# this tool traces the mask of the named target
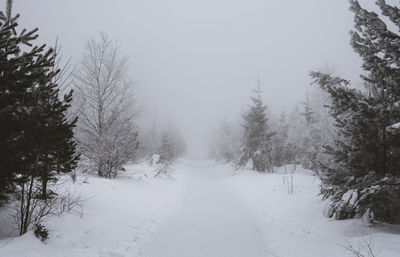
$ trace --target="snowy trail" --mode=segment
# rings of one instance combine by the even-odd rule
[[[219,170],[213,165],[192,162],[185,164],[187,177],[187,191],[182,208],[172,220],[153,240],[149,242],[143,250],[141,256],[146,257],[249,257],[268,256],[268,253],[262,243],[261,235],[257,229],[256,225],[250,217],[248,210],[239,200],[235,198],[235,194],[228,185],[225,184],[223,180],[224,175],[223,170]]]

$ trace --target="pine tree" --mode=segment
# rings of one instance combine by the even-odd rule
[[[274,129],[276,133],[272,138],[273,165],[279,166],[287,164],[291,161],[291,157],[289,152],[288,143],[289,124],[287,122],[287,116],[283,108],[279,116],[278,123]]]
[[[76,142],[74,138],[73,130],[76,125],[77,118],[69,120],[66,114],[72,100],[72,91],[64,97],[63,101],[60,101],[58,96],[59,94],[58,85],[49,83],[39,86],[35,91],[35,96],[36,104],[34,104],[30,117],[36,121],[35,126],[31,128],[29,132],[32,136],[35,142],[40,142],[39,149],[36,155],[42,164],[38,172],[42,187],[42,197],[47,198],[49,194],[47,187],[48,183],[57,181],[57,175],[61,173],[67,173],[72,171],[76,166],[79,156],[76,152]]]
[[[305,101],[301,103],[303,106],[303,112],[300,112],[304,119],[301,128],[302,131],[301,140],[301,163],[304,167],[308,169],[317,170],[317,161],[316,163],[317,156],[320,150],[319,148],[320,134],[316,127],[316,123],[318,122],[316,115],[311,106],[310,99],[308,92],[307,92]]]
[[[361,57],[363,61],[362,67],[367,73],[363,78],[368,89],[365,93],[348,87],[349,82],[340,78],[318,73],[312,73],[315,82],[330,93],[332,101],[331,108],[331,113],[334,118],[338,133],[334,145],[325,146],[327,153],[333,158],[333,162],[329,162],[325,165],[323,183],[320,193],[333,200],[332,210],[331,214],[340,219],[373,212],[377,219],[392,223],[400,223],[400,135],[397,129],[390,126],[400,121],[400,110],[399,106],[400,96],[400,65],[398,61],[400,57],[400,36],[388,29],[378,14],[369,11],[361,7],[357,1],[351,1],[351,9],[355,15],[355,26],[356,30],[351,33],[352,37],[351,43],[354,49]],[[398,8],[387,4],[384,0],[377,0],[377,4],[380,8],[383,15],[389,18],[395,26],[400,27],[400,12]]]
[[[72,91],[60,101],[58,86],[54,81],[60,70],[54,70],[55,54],[53,49],[45,50],[45,46],[32,46],[32,41],[38,37],[36,33],[37,29],[27,33],[24,29],[18,36],[16,29],[18,25],[16,21],[18,17],[9,18],[11,12],[8,8],[7,17],[0,13],[1,22],[0,27],[0,141],[0,153],[2,157],[0,163],[1,183],[2,189],[9,185],[19,184],[15,189],[19,196],[20,204],[17,215],[20,234],[24,233],[33,226],[32,222],[37,221],[37,214],[41,216],[46,214],[35,209],[39,207],[39,194],[47,198],[47,183],[51,180],[56,180],[55,173],[68,172],[73,170],[79,157],[75,152],[76,144],[73,137],[73,129],[77,120],[68,120],[67,113],[72,97]],[[27,45],[24,52],[21,51],[21,44]],[[37,182],[42,179],[41,187]]]
[[[294,109],[289,113],[288,118],[288,136],[286,144],[287,146],[287,152],[288,158],[287,158],[290,163],[297,164],[301,164],[301,157],[303,152],[302,145],[303,130],[298,128],[304,127],[304,120],[301,114],[300,108],[296,105]]]
[[[320,73],[311,73],[315,83],[317,83],[331,94],[332,102],[330,109],[337,128],[337,135],[333,146],[324,146],[326,153],[332,158],[332,162],[325,160],[321,160],[323,173],[321,190],[321,194],[326,198],[331,198],[333,202],[333,214],[337,219],[352,218],[356,213],[356,199],[351,200],[346,197],[353,192],[358,192],[367,186],[365,179],[369,172],[375,168],[374,164],[375,158],[377,138],[374,132],[376,129],[374,125],[375,116],[368,107],[365,101],[367,100],[361,92],[348,87],[349,82],[340,78]],[[359,196],[354,194],[354,198]],[[360,212],[365,211],[360,208]],[[352,203],[350,207],[348,203]]]
[[[43,53],[44,47],[35,47],[25,52],[20,51],[23,44],[31,47],[31,41],[37,38],[37,29],[28,32],[24,29],[20,34],[15,33],[15,29],[18,25],[16,22],[19,16],[10,17],[11,6],[8,5],[6,17],[3,13],[0,13],[0,85],[0,189],[0,193],[10,186],[13,178],[16,173],[26,170],[26,151],[24,151],[24,134],[25,130],[22,117],[28,115],[30,111],[26,104],[27,98],[33,86],[41,81],[45,72],[44,69],[51,66],[50,56],[51,52]]]
[[[253,169],[262,172],[268,170],[272,171],[272,165],[271,137],[274,133],[268,133],[268,119],[266,115],[267,106],[264,106],[261,96],[261,87],[260,80],[257,80],[257,86],[254,91],[256,96],[251,98],[253,102],[248,111],[243,116],[243,126],[245,130],[244,137],[244,141],[242,149],[242,154],[240,162],[241,165],[246,165],[250,159],[253,164]]]
[[[306,97],[306,101],[300,103],[303,105],[303,112],[301,112],[306,122],[306,125],[309,127],[311,127],[316,121],[315,113],[314,112],[312,109],[311,104],[310,106],[310,101],[308,92],[307,91]]]

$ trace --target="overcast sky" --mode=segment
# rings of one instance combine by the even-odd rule
[[[336,73],[359,85],[360,60],[349,45],[349,33],[353,25],[353,15],[349,10],[348,0],[289,0],[283,1],[255,0],[61,0],[15,0],[14,13],[21,13],[20,24],[29,29],[39,28],[40,42],[53,43],[58,35],[64,57],[72,57],[74,62],[78,62],[85,41],[103,31],[122,42],[124,52],[129,56],[132,76],[137,82],[136,87],[137,97],[144,110],[142,118],[153,117],[153,113],[164,119],[169,119],[182,131],[188,142],[189,154],[198,156],[204,153],[205,137],[218,120],[226,116],[234,120],[246,109],[254,84],[254,80],[260,72],[265,103],[274,112],[279,112],[283,106],[287,111],[303,99],[310,81],[308,74],[310,70],[316,70],[328,65],[335,68]]]

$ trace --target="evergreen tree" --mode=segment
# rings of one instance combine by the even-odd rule
[[[274,130],[276,130],[276,134],[272,137],[272,144],[273,160],[273,164],[277,166],[279,166],[287,164],[291,161],[291,157],[289,152],[288,143],[289,124],[287,123],[287,119],[286,114],[284,110],[282,110],[279,116],[279,118],[276,127],[274,127]]]
[[[303,106],[303,112],[300,113],[304,119],[301,128],[302,132],[301,137],[301,155],[300,159],[301,164],[305,166],[304,167],[308,169],[317,170],[317,161],[316,163],[317,156],[320,150],[319,148],[320,134],[316,127],[316,123],[318,122],[316,115],[311,106],[310,100],[308,92],[307,92],[305,101],[301,103]]]
[[[304,125],[304,120],[301,114],[300,108],[296,105],[294,109],[290,113],[288,116],[289,123],[288,124],[288,129],[287,148],[288,162],[295,164],[300,164],[301,162],[302,150],[303,152],[302,144],[303,130],[301,129]]]
[[[11,185],[15,174],[27,170],[29,162],[26,157],[30,153],[25,148],[25,139],[24,135],[27,127],[22,118],[30,115],[30,110],[27,102],[32,94],[32,88],[43,80],[43,78],[46,74],[46,68],[51,68],[51,51],[43,53],[45,46],[30,48],[30,51],[22,52],[21,49],[22,45],[32,46],[31,41],[37,38],[37,29],[28,32],[24,29],[18,34],[15,32],[18,16],[11,17],[11,2],[7,6],[7,16],[0,12],[0,100],[0,192],[4,190]]]
[[[241,165],[246,165],[250,160],[253,165],[253,169],[262,172],[268,170],[272,171],[272,162],[271,139],[272,133],[268,133],[268,120],[266,114],[267,107],[264,105],[261,96],[261,88],[260,81],[257,79],[257,86],[254,91],[256,96],[251,98],[253,102],[248,111],[243,116],[243,126],[245,130],[244,135],[244,141],[242,149],[242,155],[240,161]]]
[[[301,112],[306,122],[306,125],[309,127],[316,122],[316,119],[314,111],[313,112],[312,108],[310,104],[310,101],[308,92],[307,91],[306,97],[306,101],[300,103],[303,105],[303,112]]]
[[[400,90],[398,86],[400,82],[400,36],[388,29],[378,14],[369,11],[361,7],[357,1],[351,1],[351,9],[355,14],[355,26],[356,30],[352,32],[352,38],[351,42],[354,49],[361,57],[363,61],[362,67],[367,73],[363,78],[368,88],[368,92],[361,92],[348,87],[349,82],[340,78],[318,73],[311,74],[315,82],[330,93],[332,100],[331,113],[334,118],[338,133],[334,145],[326,146],[326,151],[332,158],[334,162],[329,162],[325,165],[323,182],[321,193],[326,197],[330,197],[333,201],[331,214],[340,219],[352,217],[357,214],[361,215],[372,211],[377,219],[388,222],[395,223],[400,223],[400,135],[396,126],[392,126],[400,121]],[[377,4],[383,13],[395,26],[400,27],[400,12],[398,8],[388,4],[383,0],[377,0]]]
[[[47,196],[47,182],[56,179],[55,174],[61,172],[70,172],[75,167],[78,157],[75,153],[76,144],[73,138],[73,129],[77,120],[68,120],[66,113],[72,99],[72,91],[60,101],[58,86],[53,80],[60,71],[54,69],[55,57],[53,49],[45,50],[45,46],[32,46],[32,41],[37,38],[36,29],[30,32],[22,30],[20,34],[16,33],[18,15],[10,19],[11,11],[10,5],[7,10],[7,16],[0,14],[1,21],[0,28],[0,153],[1,191],[10,185],[19,184],[16,188],[20,202],[18,209],[18,223],[21,235],[32,227],[39,210],[34,209],[39,206],[37,200],[40,194]],[[41,187],[35,182],[42,180]],[[22,44],[27,45],[22,53]]]
[[[32,103],[32,111],[29,117],[34,125],[30,127],[26,134],[28,138],[28,133],[32,138],[34,143],[41,143],[32,150],[41,163],[38,172],[42,187],[42,197],[46,198],[48,195],[47,183],[51,182],[56,182],[58,174],[71,172],[76,166],[79,157],[76,153],[76,144],[74,137],[73,130],[76,124],[77,118],[69,121],[66,113],[72,100],[72,91],[64,97],[63,101],[59,101],[59,91],[56,84],[49,82],[41,85],[34,90],[34,103]]]

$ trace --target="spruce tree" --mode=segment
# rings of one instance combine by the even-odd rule
[[[272,137],[273,164],[277,166],[279,166],[287,164],[292,160],[290,155],[290,150],[288,146],[288,132],[289,126],[287,122],[287,116],[284,110],[282,110],[279,116],[278,122],[276,128],[275,126],[276,133],[274,137]]]
[[[51,52],[43,53],[45,47],[35,47],[25,52],[20,51],[23,44],[31,47],[31,41],[37,38],[36,29],[28,32],[24,29],[18,34],[15,33],[15,29],[18,25],[17,23],[18,15],[12,18],[0,13],[0,119],[0,192],[6,190],[11,184],[14,174],[26,170],[27,164],[24,139],[25,127],[22,117],[28,115],[30,110],[26,105],[27,97],[30,93],[33,86],[41,81],[43,76],[44,68],[52,66],[49,60]]]
[[[261,81],[257,80],[257,86],[254,91],[256,96],[251,98],[253,103],[248,110],[243,116],[243,126],[245,130],[244,135],[244,141],[242,149],[242,155],[240,161],[241,165],[246,165],[250,159],[253,165],[253,169],[262,172],[268,170],[272,171],[271,139],[272,133],[268,133],[268,119],[266,113],[267,108],[263,103],[261,95],[262,94],[260,82]]]
[[[319,148],[320,134],[317,128],[316,129],[316,124],[318,121],[314,111],[313,110],[310,102],[309,95],[307,92],[305,101],[300,103],[303,107],[303,112],[299,113],[303,116],[303,120],[301,128],[302,132],[301,137],[301,143],[300,148],[302,149],[300,153],[301,163],[304,167],[308,169],[317,170],[318,166],[316,160],[318,154],[320,150]]]
[[[48,81],[47,83],[39,85],[33,92],[32,113],[28,116],[32,121],[26,124],[34,123],[26,134],[27,138],[31,138],[33,144],[40,143],[33,147],[32,151],[41,164],[38,168],[37,173],[41,182],[41,194],[44,199],[49,195],[47,186],[49,182],[53,182],[57,181],[58,174],[71,172],[76,166],[79,157],[76,153],[76,144],[74,137],[73,130],[76,124],[77,118],[70,120],[66,114],[72,100],[72,91],[65,95],[63,101],[59,100],[59,94],[58,85]]]
[[[333,199],[332,210],[331,214],[340,219],[373,212],[377,219],[392,223],[400,223],[400,215],[400,135],[396,129],[392,130],[391,125],[397,123],[400,119],[400,110],[399,106],[400,94],[399,86],[400,78],[400,69],[398,61],[400,54],[400,36],[389,30],[378,14],[363,9],[357,1],[351,1],[351,9],[355,14],[355,25],[356,31],[352,32],[352,45],[355,51],[362,57],[363,63],[362,67],[368,73],[362,76],[368,89],[365,93],[348,87],[349,82],[340,78],[318,73],[312,73],[315,82],[330,93],[332,100],[331,113],[335,120],[338,133],[334,146],[325,146],[327,154],[333,157],[333,161],[325,165],[323,182],[321,192],[324,196]],[[388,17],[395,25],[399,26],[400,13],[398,8],[388,5],[383,1],[377,1],[377,5],[381,8],[383,15]]]
[[[354,49],[361,57],[366,75],[362,75],[368,90],[363,92],[348,87],[349,82],[340,78],[318,73],[311,74],[315,82],[330,93],[332,100],[331,113],[335,120],[338,133],[334,145],[325,146],[327,153],[333,158],[333,162],[325,162],[323,182],[321,192],[326,198],[331,198],[333,202],[331,215],[341,219],[373,212],[377,219],[392,223],[400,223],[400,135],[396,126],[392,126],[400,121],[400,65],[398,61],[400,57],[400,35],[390,30],[378,15],[361,7],[358,1],[351,1],[351,9],[355,14],[355,26],[356,30],[351,33],[352,37],[351,43]],[[396,27],[400,27],[400,12],[397,7],[389,5],[383,0],[379,0],[375,3],[380,7],[383,16],[388,17]]]
[[[0,14],[1,21],[0,28],[0,156],[1,191],[12,185],[19,184],[16,188],[21,203],[18,209],[18,223],[21,235],[33,226],[36,219],[35,215],[39,213],[37,201],[40,194],[47,198],[47,182],[56,179],[55,174],[62,172],[71,172],[75,167],[79,157],[75,152],[76,144],[74,140],[73,129],[77,119],[68,120],[67,113],[72,97],[72,91],[60,100],[58,86],[55,82],[60,70],[54,69],[55,61],[55,53],[53,49],[45,50],[45,46],[32,46],[32,41],[38,37],[36,29],[29,32],[22,30],[18,35],[16,32],[18,15],[10,19],[11,11],[7,11],[7,16]],[[22,43],[27,46],[22,53]],[[42,186],[37,185],[41,179]]]

